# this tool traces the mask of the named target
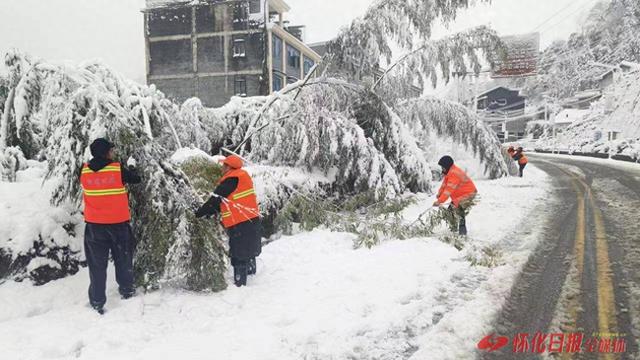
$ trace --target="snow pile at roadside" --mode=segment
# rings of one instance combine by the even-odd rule
[[[353,235],[319,230],[282,238],[266,246],[258,262],[258,275],[250,279],[248,287],[214,294],[198,294],[166,289],[125,301],[119,300],[111,266],[108,284],[107,314],[102,318],[87,307],[88,275],[86,269],[74,276],[38,287],[25,283],[8,282],[0,286],[0,338],[4,340],[3,355],[12,359],[152,359],[169,358],[266,360],[333,359],[395,359],[412,357],[416,359],[472,359],[475,346],[508,292],[521,260],[535,246],[535,233],[525,237],[510,237],[544,196],[548,183],[544,174],[532,166],[527,168],[526,177],[477,182],[482,201],[472,211],[468,221],[471,241],[481,246],[488,245],[501,247],[503,265],[495,268],[473,266],[465,259],[468,254],[436,239],[389,240],[371,249],[353,249]],[[405,217],[411,221],[430,206],[434,199],[424,195],[417,204],[406,210]]]
[[[28,275],[39,268],[45,266],[59,269],[61,262],[66,262],[71,254],[80,254],[82,249],[82,238],[73,235],[81,231],[82,220],[79,214],[72,215],[72,211],[63,207],[54,207],[49,203],[51,188],[48,183],[43,186],[42,180],[46,169],[46,163],[40,163],[29,159],[27,169],[16,172],[16,182],[0,182],[0,255],[3,255],[0,262],[8,262],[4,265],[12,269],[11,264],[15,263],[17,258],[22,257],[19,261],[28,263],[27,274],[19,274],[19,276]],[[43,242],[42,253],[36,243]]]
[[[492,181],[481,181],[476,183],[480,196],[480,202],[471,212],[467,220],[467,224],[472,244],[468,244],[462,253],[466,259],[475,257],[481,260],[487,256],[482,249],[489,249],[497,252],[496,260],[502,265],[492,268],[477,266],[466,267],[452,276],[451,280],[441,286],[439,290],[441,298],[446,299],[439,307],[443,317],[435,326],[415,340],[421,349],[410,359],[414,360],[433,359],[474,359],[476,343],[491,331],[491,323],[509,294],[512,285],[517,275],[540,239],[539,230],[544,217],[538,215],[531,216],[532,212],[545,201],[551,185],[547,174],[530,164],[526,169],[524,178],[505,178]]]

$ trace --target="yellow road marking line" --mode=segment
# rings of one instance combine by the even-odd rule
[[[572,172],[561,169],[564,172],[568,174],[582,185],[586,191],[588,196],[590,205],[593,211],[596,236],[596,267],[598,315],[598,322],[599,332],[604,333],[610,333],[618,328],[615,307],[615,296],[611,276],[611,269],[608,251],[606,232],[601,210],[598,207],[590,187],[585,182]],[[601,358],[608,359],[612,359],[615,357],[610,353],[601,353]]]

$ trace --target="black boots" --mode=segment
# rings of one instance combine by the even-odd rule
[[[256,257],[252,258],[248,261],[248,269],[247,271],[248,275],[255,275],[257,272]]]
[[[463,216],[459,221],[459,225],[458,229],[459,231],[459,235],[467,236],[466,220]]]
[[[103,305],[92,305],[92,307],[98,314],[103,315],[105,312]]]
[[[255,257],[247,260],[232,259],[231,263],[234,269],[234,284],[239,287],[246,285],[248,275],[255,275],[257,271],[256,261]]]
[[[131,292],[125,292],[121,293],[121,299],[126,300],[131,298],[135,296],[136,295],[135,291]]]
[[[246,286],[247,281],[248,269],[246,264],[241,264],[234,266],[234,283],[237,287]]]

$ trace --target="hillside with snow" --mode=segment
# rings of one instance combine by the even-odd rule
[[[566,129],[553,138],[548,134],[539,140],[529,143],[529,147],[549,151],[561,151],[623,155],[640,160],[640,70],[620,74],[619,80],[605,90],[601,99],[593,104],[589,110],[573,110],[579,113]]]

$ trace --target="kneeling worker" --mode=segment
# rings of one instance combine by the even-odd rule
[[[89,270],[90,282],[88,293],[91,306],[100,314],[104,313],[103,307],[106,301],[106,296],[105,292],[108,262],[110,252],[114,261],[116,280],[119,286],[119,291],[123,299],[127,299],[135,295],[133,268],[134,240],[132,230],[129,223],[131,218],[128,200],[128,194],[125,184],[140,184],[141,179],[134,170],[126,167],[114,160],[114,145],[107,140],[101,138],[95,140],[90,147],[93,158],[81,168],[80,180],[83,192],[84,210],[84,218],[86,223],[84,243],[86,258]]]
[[[214,195],[196,212],[196,217],[200,218],[221,213],[222,224],[229,236],[229,244],[231,256],[231,263],[234,269],[234,284],[239,287],[246,285],[248,275],[256,274],[256,258],[261,252],[261,231],[259,207],[252,180],[249,174],[243,168],[243,161],[239,156],[231,155],[223,160],[223,175],[214,191]]]
[[[437,194],[437,199],[433,205],[440,206],[450,198],[452,202],[449,209],[452,213],[453,218],[459,218],[458,225],[458,231],[460,235],[467,235],[466,220],[466,216],[474,202],[477,194],[477,190],[473,182],[466,173],[454,164],[454,160],[449,156],[443,156],[438,163],[442,169],[444,176],[443,182]]]

